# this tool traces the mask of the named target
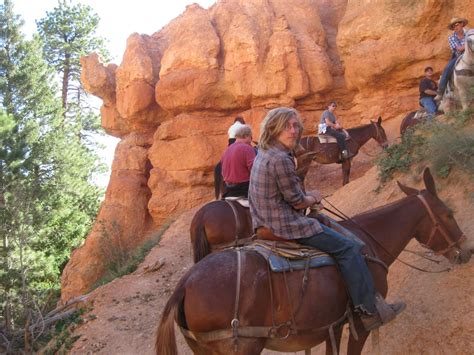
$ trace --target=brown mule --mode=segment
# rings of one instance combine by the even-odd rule
[[[403,135],[408,128],[416,125],[424,121],[425,120],[425,116],[424,116],[417,111],[412,111],[403,118],[400,125],[400,134]]]
[[[260,354],[264,348],[280,351],[297,351],[307,349],[326,341],[327,351],[337,351],[342,331],[340,320],[344,318],[348,301],[346,290],[340,273],[335,265],[309,270],[307,276],[310,280],[304,293],[302,287],[303,271],[283,273],[271,273],[265,260],[255,252],[235,249],[211,254],[196,264],[182,277],[166,305],[157,331],[156,354],[177,355],[177,350],[174,329],[174,322],[180,327],[191,350],[196,354]],[[423,175],[426,189],[421,191],[399,184],[408,197],[356,216],[352,220],[341,223],[366,243],[366,252],[382,261],[373,263],[371,257],[368,264],[378,292],[385,296],[388,290],[387,270],[383,265],[390,266],[412,238],[436,252],[445,256],[450,262],[459,264],[469,261],[471,253],[464,244],[465,236],[459,228],[450,209],[437,197],[434,180],[427,168]],[[354,324],[359,338],[350,335],[348,348],[349,354],[360,354],[369,334],[357,316]],[[331,332],[335,341],[331,346]],[[362,230],[368,231],[370,235],[365,234]]]
[[[321,164],[340,163],[340,154],[339,149],[336,143],[327,143],[321,144],[318,138],[313,136],[302,138],[300,143],[306,152],[308,157],[304,161],[304,163],[300,165],[299,170],[305,172],[298,175],[303,175],[303,179],[309,169],[309,165],[313,160]],[[347,143],[351,157],[357,155],[360,148],[371,139],[375,139],[384,149],[388,146],[387,137],[382,125],[382,120],[380,116],[377,121],[364,125],[348,129],[347,130],[351,138]],[[351,158],[342,160],[343,185],[348,184],[351,165]]]
[[[197,262],[213,251],[234,245],[238,245],[242,244],[252,236],[252,224],[249,209],[234,201],[219,200],[208,203],[199,209],[193,217],[191,222],[190,231],[194,262]]]

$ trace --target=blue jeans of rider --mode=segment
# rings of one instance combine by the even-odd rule
[[[352,239],[346,237],[322,224],[323,232],[312,237],[295,240],[300,244],[311,246],[319,249],[329,254],[335,258],[346,284],[350,296],[355,309],[361,310],[371,314],[376,313],[375,302],[375,292],[373,280],[364,258],[360,252],[364,244],[360,240]]]
[[[443,72],[440,79],[438,91],[442,95],[444,95],[444,92],[447,86],[447,84],[453,72],[457,57],[455,57],[450,59]]]
[[[336,138],[338,146],[341,152],[344,150],[347,150],[347,146],[345,140],[346,136],[344,132],[339,130],[334,129],[331,127],[327,127],[325,133]]]
[[[425,108],[428,115],[427,116],[428,120],[432,120],[436,112],[437,108],[436,102],[435,102],[433,97],[424,97],[420,99],[420,101],[421,105]]]

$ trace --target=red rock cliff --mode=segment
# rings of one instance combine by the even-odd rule
[[[145,241],[148,234],[177,213],[212,199],[212,170],[226,146],[226,131],[236,114],[241,114],[252,126],[257,137],[259,124],[268,109],[282,105],[295,107],[302,113],[308,134],[312,131],[328,101],[334,99],[340,103],[338,114],[347,126],[352,126],[380,116],[386,120],[417,108],[417,87],[425,66],[432,65],[437,72],[441,71],[449,56],[446,25],[452,16],[462,16],[474,21],[474,8],[470,0],[439,1],[433,0],[379,1],[375,0],[220,0],[207,11],[196,4],[188,6],[185,12],[153,35],[131,34],[120,66],[101,63],[95,53],[82,58],[82,80],[86,89],[103,100],[101,111],[103,128],[110,134],[122,139],[116,149],[110,182],[95,225],[83,246],[74,251],[62,277],[62,300],[88,291],[104,272],[108,260],[115,251],[131,250]]]

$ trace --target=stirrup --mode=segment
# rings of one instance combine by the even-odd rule
[[[406,304],[403,302],[396,302],[392,304],[388,304],[378,292],[375,297],[375,304],[377,312],[375,315],[361,315],[360,317],[365,329],[368,331],[371,331],[378,328],[383,325],[387,324],[391,321],[406,308]]]

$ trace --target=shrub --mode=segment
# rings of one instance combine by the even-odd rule
[[[456,167],[470,174],[474,175],[474,132],[467,130],[461,130],[453,126],[448,125],[444,125],[434,131],[432,136],[427,145],[428,156],[434,171],[439,177],[447,177],[452,168]]]
[[[400,143],[388,147],[380,156],[376,161],[379,169],[379,177],[382,183],[383,183],[391,179],[393,175],[396,171],[402,172],[406,172],[410,169],[411,165],[421,160],[423,155],[421,149],[425,142],[425,138],[417,133],[413,128],[409,128],[404,134]]]
[[[400,143],[391,146],[385,150],[376,162],[378,166],[380,181],[383,183],[391,179],[395,172],[408,172],[413,165],[422,161],[428,162],[432,167],[436,175],[446,178],[454,167],[474,176],[474,135],[472,122],[473,112],[469,110],[464,112],[456,112],[446,115],[447,123],[436,120],[411,127],[404,134]]]

